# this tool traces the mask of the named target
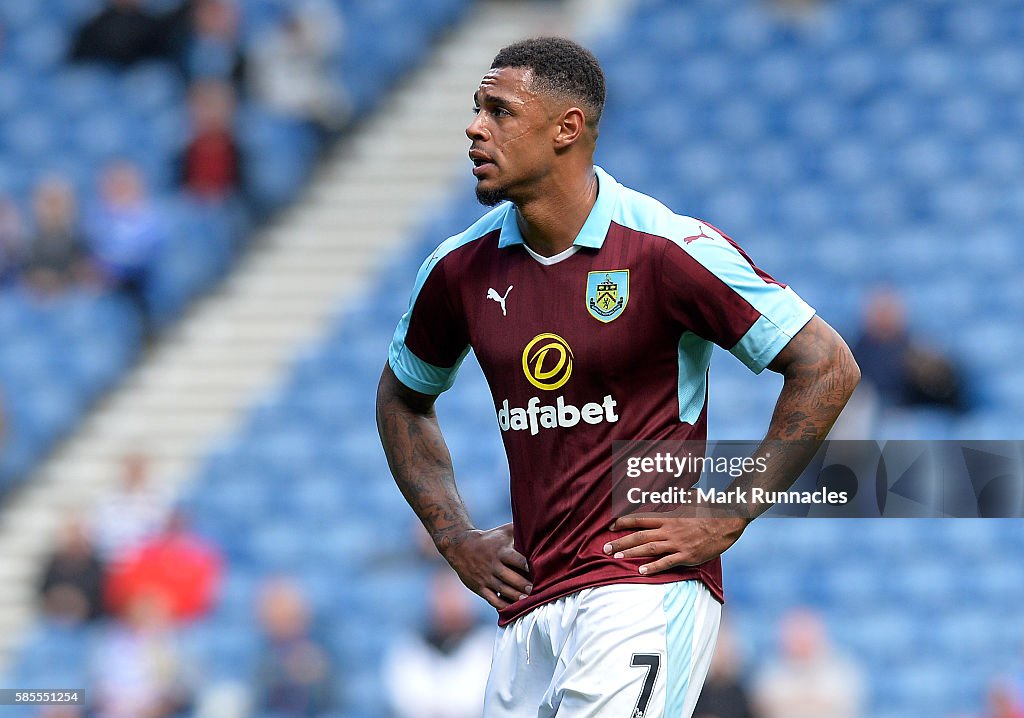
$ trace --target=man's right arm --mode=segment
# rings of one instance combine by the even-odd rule
[[[378,431],[392,473],[402,493],[427,530],[439,551],[452,566],[466,585],[496,608],[502,609],[530,592],[527,560],[513,548],[511,523],[485,532],[475,528],[456,486],[451,458],[440,429],[434,409],[435,396],[414,391],[398,380],[390,366],[385,365],[378,388],[376,410]]]

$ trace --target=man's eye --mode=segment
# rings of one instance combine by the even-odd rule
[[[477,115],[478,115],[481,109],[479,106],[476,106],[471,108],[471,110],[472,114]]]
[[[498,117],[505,117],[510,116],[510,112],[506,109],[501,107],[497,107],[493,112],[494,115]]]

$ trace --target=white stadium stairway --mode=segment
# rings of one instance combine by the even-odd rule
[[[200,460],[240,418],[279,383],[299,349],[319,337],[348,299],[354,297],[420,223],[422,215],[447,196],[454,181],[468,173],[465,136],[472,91],[497,48],[516,39],[538,34],[594,32],[629,4],[623,0],[595,2],[480,2],[394,94],[331,153],[300,201],[263,230],[254,247],[217,291],[196,304],[123,382],[46,461],[0,512],[0,668],[6,666],[35,615],[37,578],[64,516],[74,512],[86,512],[116,485],[118,460],[128,451],[140,449],[153,457],[154,480],[175,495],[194,477]],[[584,18],[587,25],[571,24],[569,18]]]

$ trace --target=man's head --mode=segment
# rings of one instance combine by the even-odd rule
[[[470,153],[477,179],[477,197],[483,204],[492,205],[505,199],[516,201],[529,198],[531,191],[537,191],[539,182],[549,175],[558,162],[591,163],[606,92],[604,75],[597,60],[588,50],[569,40],[552,37],[542,37],[519,42],[500,50],[474,96],[476,117],[465,132],[472,141]]]
[[[234,91],[230,84],[219,80],[199,80],[189,90],[189,108],[196,134],[229,132],[234,116],[236,100]]]
[[[808,609],[799,608],[791,612],[783,618],[780,628],[780,640],[783,652],[788,659],[796,663],[810,663],[829,653],[829,642],[827,630],[821,617],[816,613]]]
[[[905,337],[907,333],[906,310],[903,298],[893,287],[880,287],[873,292],[867,301],[864,314],[864,324],[866,332],[876,340],[891,341]]]
[[[238,10],[234,3],[223,0],[202,0],[194,5],[193,16],[193,24],[195,32],[198,36],[205,38],[213,38],[234,43],[238,28]]]
[[[288,640],[302,637],[307,634],[311,619],[311,610],[305,594],[299,585],[289,578],[279,577],[269,580],[260,590],[257,607],[260,622],[266,635],[276,640]]]
[[[430,631],[434,637],[445,642],[454,639],[459,640],[470,632],[477,623],[477,617],[468,592],[456,574],[446,567],[438,570],[433,578],[427,599],[430,616]]]
[[[43,229],[59,231],[70,227],[74,224],[76,212],[76,205],[74,189],[70,183],[64,178],[59,176],[52,176],[44,179],[36,187],[33,199],[33,205],[37,224]]]
[[[144,202],[146,190],[140,173],[136,165],[126,160],[114,160],[103,169],[101,180],[101,193],[104,201],[109,207],[117,209],[133,208]]]
[[[128,451],[121,459],[121,483],[123,490],[130,493],[146,491],[148,487],[150,463],[149,457],[145,453],[138,451]]]

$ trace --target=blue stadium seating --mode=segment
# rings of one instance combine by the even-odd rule
[[[213,208],[175,197],[174,160],[186,138],[185,88],[179,75],[168,63],[145,63],[121,72],[99,65],[67,66],[63,61],[72,31],[81,21],[102,6],[101,0],[47,0],[33,3],[2,3],[0,21],[6,31],[0,74],[0,193],[9,194],[27,208],[30,191],[39,179],[55,172],[71,180],[86,205],[93,195],[97,171],[107,160],[122,156],[136,160],[165,212],[171,240],[148,293],[158,327],[175,320],[191,300],[206,291],[226,272],[251,223],[242,205]],[[135,358],[139,348],[138,329],[125,310],[116,318],[105,308],[112,300],[76,299],[73,311],[62,305],[39,309],[29,307],[14,289],[0,291],[0,322],[11,329],[0,348],[0,393],[9,414],[9,435],[0,454],[0,491],[18,482],[103,390],[109,389]],[[429,42],[467,7],[467,0],[440,0],[419,4],[414,14],[405,0],[366,4],[339,1],[350,41],[374,37],[375,53],[365,56],[351,49],[338,58],[342,70],[359,65],[360,71],[340,74],[346,84],[373,79],[357,92],[356,116],[369,110],[425,50]],[[295,198],[309,177],[318,155],[317,140],[313,128],[272,114],[249,102],[241,108],[238,127],[252,189],[250,199],[260,215],[282,208]],[[277,0],[261,0],[244,4],[243,23],[247,42],[282,17],[287,4]],[[44,329],[68,311],[83,315],[81,331],[63,334]],[[165,10],[174,3],[153,1],[151,7]],[[42,329],[33,320],[40,311],[45,319]],[[121,321],[119,330],[104,320]],[[28,372],[34,381],[19,383]],[[64,365],[46,370],[56,360]]]

